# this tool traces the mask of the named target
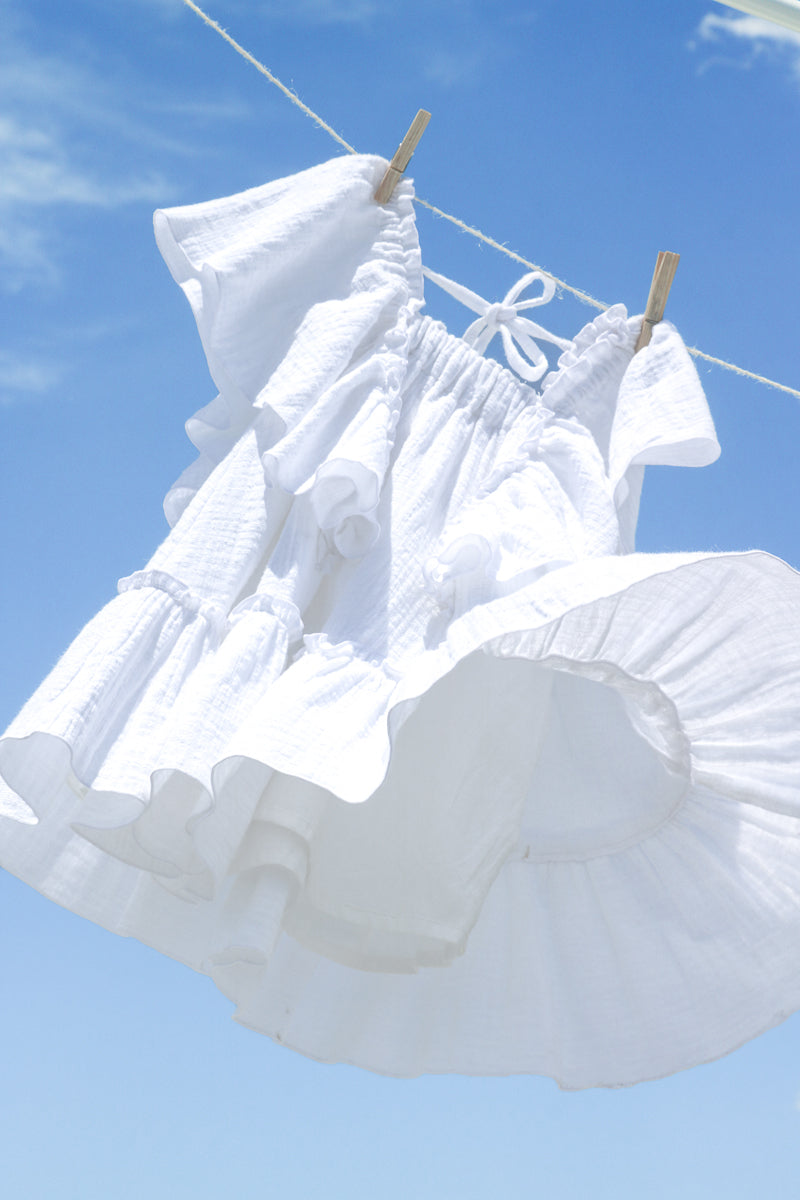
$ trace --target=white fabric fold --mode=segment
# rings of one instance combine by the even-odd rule
[[[422,314],[420,259],[408,180],[385,207],[371,200],[383,161],[356,155],[231,198],[157,215],[158,244],[192,305],[219,396],[187,425],[200,454],[167,498],[173,531],[83,631],[0,740],[0,862],[59,903],[121,934],[133,936],[209,975],[236,1005],[236,1019],[312,1056],[392,1073],[545,1071],[567,1087],[634,1083],[722,1054],[800,1006],[796,951],[800,929],[800,580],[792,569],[765,554],[640,555],[632,547],[644,465],[705,465],[720,450],[699,381],[676,330],[662,323],[645,351],[632,355],[638,324],[619,305],[581,329],[537,390],[477,352],[494,329],[517,336],[531,374],[541,366],[520,283],[465,341]]]

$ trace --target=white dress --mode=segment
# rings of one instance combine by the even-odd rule
[[[236,1019],[312,1056],[387,1072],[548,1073],[566,1087],[635,1083],[720,1055],[800,1007],[800,579],[766,553],[637,555],[633,540],[643,468],[650,463],[705,465],[719,452],[699,381],[678,334],[665,323],[634,358],[638,322],[617,306],[584,328],[537,391],[422,314],[422,271],[409,181],[382,207],[371,199],[386,163],[374,157],[347,157],[228,199],[156,214],[158,245],[192,306],[219,397],[186,426],[200,454],[166,498],[172,533],[76,640],[0,742],[0,863],[60,904],[206,972],[236,1005]]]

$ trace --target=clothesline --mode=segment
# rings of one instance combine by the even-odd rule
[[[351,154],[358,154],[357,149],[349,143],[329,124],[308,106],[288,87],[192,0],[182,2],[274,85],[296,106],[339,144]],[[549,276],[559,288],[570,293],[582,302],[604,312],[611,306],[559,278],[545,268],[516,253],[493,238],[420,197],[416,196],[416,202],[469,234],[531,270],[540,271]],[[800,399],[800,390],[788,386],[706,353],[695,347],[687,347],[688,352],[694,357]]]

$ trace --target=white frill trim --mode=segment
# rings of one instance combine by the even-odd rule
[[[591,375],[591,365],[596,356],[602,356],[603,352],[600,348],[605,344],[623,349],[632,355],[638,332],[639,317],[628,318],[625,304],[614,304],[585,325],[572,340],[572,344],[559,356],[558,365],[542,382],[542,392],[551,391],[558,383],[558,396],[562,390],[571,391],[573,385],[578,385]],[[555,397],[548,395],[548,402],[552,404]],[[567,389],[567,379],[571,385]]]
[[[256,592],[248,596],[227,612],[221,604],[195,596],[188,587],[164,571],[153,569],[143,569],[119,580],[118,589],[119,594],[149,588],[166,593],[189,614],[202,616],[219,641],[240,621],[249,613],[264,613],[275,617],[285,629],[289,645],[295,642],[304,634],[302,618],[296,604],[267,593]]]
[[[573,585],[580,575],[588,602],[534,628],[533,608],[509,599],[469,613],[453,627],[447,646],[418,664],[393,693],[387,728],[396,753],[403,724],[418,700],[477,649],[512,660],[527,657],[570,675],[584,674],[617,688],[633,687],[641,731],[687,783],[652,827],[593,854],[538,855],[525,838],[501,865],[463,949],[444,971],[422,969],[406,977],[365,971],[357,955],[375,948],[375,933],[334,953],[301,934],[280,940],[266,971],[217,983],[237,1004],[237,1020],[323,1062],[345,1062],[395,1076],[450,1072],[483,1074],[542,1073],[566,1088],[621,1086],[661,1076],[721,1056],[782,1020],[800,1006],[796,950],[800,927],[800,711],[800,657],[796,627],[798,575],[777,560],[755,552],[747,555],[629,557],[616,564],[616,583],[589,563],[561,572]],[[553,605],[566,578],[548,580]],[[760,620],[765,602],[772,607],[770,623]],[[656,612],[666,619],[654,639]]]
[[[619,349],[632,356],[638,331],[637,318],[628,318],[626,306],[618,303],[607,309],[582,328],[573,340],[571,345],[560,355],[556,368],[546,376],[541,385],[541,392],[549,407],[557,412],[560,405],[587,381],[594,376],[595,369],[607,355],[609,346]]]
[[[355,646],[308,634],[304,654],[286,669],[289,640],[284,625],[267,611],[241,611],[220,642],[217,617],[166,578],[124,591],[116,603],[142,605],[139,625],[125,612],[126,639],[119,647],[100,613],[81,646],[31,702],[0,747],[0,771],[15,800],[35,811],[40,827],[22,823],[13,802],[6,810],[3,864],[46,894],[109,928],[135,936],[209,974],[240,1005],[238,1018],[313,1055],[405,1075],[430,1070],[546,1070],[567,1086],[630,1082],[690,1065],[699,1051],[682,1032],[648,1058],[640,1014],[622,1035],[627,1001],[618,989],[633,978],[655,913],[662,938],[711,938],[714,981],[703,968],[684,996],[677,949],[646,963],[675,1013],[722,990],[731,1009],[724,1031],[709,1042],[719,1054],[774,1022],[798,1000],[796,980],[776,970],[755,1003],[750,966],[766,954],[764,917],[753,915],[759,890],[800,893],[800,738],[797,574],[765,554],[718,556],[638,556],[575,564],[516,594],[470,610],[452,624],[446,642],[402,668],[365,661]],[[667,780],[665,806],[587,838],[582,822],[570,832],[531,835],[512,804],[465,830],[456,807],[453,827],[419,836],[402,824],[420,815],[392,802],[393,773],[403,770],[404,738],[422,736],[434,714],[448,711],[437,689],[451,686],[450,704],[477,689],[457,682],[466,665],[482,679],[481,661],[517,671],[524,662],[608,688],[623,698],[636,735],[649,745]],[[406,850],[431,852],[439,835],[455,857],[439,859],[442,880],[465,869],[458,837],[476,858],[439,916],[325,899],[324,883],[329,854],[340,880],[350,853],[356,886],[373,872],[383,889]],[[556,1009],[542,1010],[538,986],[527,978],[524,1010],[511,1014],[517,1059],[505,1051],[503,996],[487,996],[486,1028],[496,1032],[475,1044],[444,1029],[467,1018],[450,1007],[450,976],[483,994],[508,971],[515,1004],[522,1004],[519,970],[512,961],[486,966],[475,954],[505,957],[506,925],[521,922],[522,945],[546,947]],[[298,995],[279,1017],[275,997],[292,990],[295,966],[313,952],[346,973],[339,982],[360,1013],[371,994],[364,1028],[318,1040],[327,1019]],[[81,671],[92,687],[97,662],[108,660],[111,674],[139,680],[137,708],[121,721],[109,690],[80,729],[58,707],[66,679],[85,714]],[[583,1040],[565,996],[584,995],[601,1023],[615,1024],[616,1068],[597,1067],[587,1047],[571,1058],[571,1039]],[[424,1025],[411,989],[401,1038],[376,1037],[403,992],[363,982],[366,974],[417,971],[430,1006]],[[800,932],[800,905],[767,900],[775,955],[784,957]],[[683,873],[693,865],[710,876],[714,854],[726,883],[717,908],[713,887],[702,905],[683,905]],[[164,765],[145,777],[124,752],[128,732],[138,746],[147,727],[160,742],[151,759]],[[553,922],[568,918],[575,945],[595,947],[585,965],[560,959]],[[627,900],[603,923],[597,880],[617,871]],[[210,707],[226,712],[231,736],[206,736],[198,723]],[[542,1028],[570,1059],[553,1064],[542,1046]],[[757,846],[782,838],[777,874]],[[178,679],[167,676],[174,659],[192,663]],[[483,754],[465,730],[458,731],[465,752]],[[522,746],[529,737],[527,712],[517,710]],[[188,744],[204,747],[205,762],[190,761]],[[450,963],[434,984],[424,968]],[[516,908],[497,912],[498,898],[511,895]],[[647,885],[642,862],[661,864]],[[677,899],[668,900],[669,872],[676,875]],[[234,678],[237,686],[221,697],[218,682]],[[512,715],[499,709],[496,738]],[[747,1020],[736,1018],[737,988]],[[700,846],[696,827],[711,822]],[[104,758],[93,769],[88,748]],[[643,932],[626,937],[626,921]],[[740,903],[743,923],[730,922]]]
[[[532,864],[522,859],[508,863],[494,883],[464,953],[444,971],[424,969],[413,975],[379,975],[327,960],[289,936],[280,940],[268,967],[247,977],[214,980],[236,1005],[235,1020],[319,1062],[347,1064],[402,1079],[429,1074],[497,1075],[536,1074],[552,1078],[562,1090],[628,1086],[718,1059],[786,1019],[800,1008],[796,947],[800,930],[800,879],[795,848],[800,831],[796,819],[758,816],[747,808],[696,787],[673,819],[645,844],[583,863]]]
[[[365,260],[359,270],[370,277],[359,280],[350,296],[328,299],[323,293],[309,311],[309,340],[316,321],[326,323],[328,339],[340,319],[343,359],[320,377],[322,390],[300,409],[292,387],[279,387],[267,376],[246,389],[229,360],[232,351],[224,337],[218,344],[219,310],[226,303],[224,281],[211,263],[188,258],[179,239],[186,236],[185,217],[174,235],[168,214],[157,214],[156,228],[160,247],[176,279],[184,286],[194,309],[212,374],[222,386],[219,396],[187,421],[186,432],[200,454],[169,490],[163,505],[170,524],[175,524],[217,465],[223,461],[246,430],[258,427],[267,485],[295,494],[310,490],[322,537],[330,552],[347,558],[360,557],[373,546],[380,532],[376,512],[399,417],[401,388],[407,367],[411,325],[422,304],[421,262],[413,208],[412,183],[402,180],[388,206],[374,206],[371,193],[385,165],[381,159],[360,157],[357,161],[336,160],[319,169],[320,187],[349,186],[351,203],[380,208],[379,229],[374,241],[364,248]],[[351,342],[357,352],[348,360],[346,347]],[[287,371],[284,361],[275,372],[276,379]],[[310,354],[319,338],[315,333],[309,343]],[[350,414],[341,429],[341,412]],[[301,182],[314,171],[295,177]]]

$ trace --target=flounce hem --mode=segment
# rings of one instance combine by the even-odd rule
[[[320,1062],[346,1064],[397,1078],[450,1073],[503,1076],[526,1073],[551,1077],[563,1090],[629,1086],[719,1059],[789,1017],[800,1005],[796,963],[800,885],[796,848],[799,822],[775,816],[753,820],[753,810],[695,787],[669,822],[643,845],[623,849],[607,862],[532,864],[518,858],[504,867],[489,894],[463,954],[445,972],[423,969],[413,976],[385,977],[320,958],[290,936],[282,939],[266,969],[246,980],[216,979],[217,985],[236,1004],[235,1021]],[[308,990],[327,999],[321,1009],[309,1000]]]
[[[101,785],[86,786],[68,738],[30,729],[3,741],[0,771],[15,796],[7,814],[4,865],[47,895],[117,932],[128,933],[209,974],[241,1005],[240,1019],[261,1029],[254,998],[270,1012],[269,988],[280,989],[279,963],[287,945],[348,972],[396,979],[447,964],[442,979],[474,959],[476,941],[506,877],[606,876],[659,854],[679,862],[683,832],[708,797],[723,855],[744,854],[741,903],[753,907],[749,889],[764,867],[743,844],[731,850],[737,827],[772,837],[800,821],[800,723],[775,722],[768,714],[800,691],[800,655],[781,619],[796,607],[797,577],[784,563],[757,553],[715,556],[641,556],[572,565],[541,580],[530,591],[478,606],[455,620],[445,643],[403,668],[364,660],[355,647],[308,634],[303,655],[281,672],[288,642],[284,637],[273,666],[247,695],[248,716],[205,770],[193,772],[167,750],[143,787],[125,793],[106,766]],[[568,695],[570,711],[585,702],[606,713],[613,695],[633,738],[623,747],[629,770],[654,783],[661,800],[646,810],[614,805],[592,825],[585,812],[566,823],[545,805],[536,810],[491,768],[496,791],[492,829],[467,782],[456,791],[445,820],[408,800],[401,773],[413,759],[421,792],[443,799],[434,755],[420,756],[418,738],[444,738],[433,717],[487,686],[492,700],[550,697],[553,677],[584,689]],[[533,740],[531,711],[521,705],[478,717],[514,756]],[[428,911],[404,909],[392,882],[415,870],[433,878],[438,854],[440,890]],[[171,586],[157,618],[175,640],[207,616]],[[510,1068],[458,1059],[451,1064],[432,1058],[412,1072],[362,1056],[361,1065],[398,1074],[445,1070],[508,1073]],[[356,889],[337,891],[326,868],[339,862],[349,846]],[[727,690],[719,685],[727,662],[740,680],[745,648],[750,654],[746,705],[733,673]],[[800,868],[784,848],[784,891]],[[20,819],[19,800],[38,813],[38,831]],[[678,1069],[689,1062],[643,1069],[641,1079]],[[767,594],[778,617],[765,627],[760,617]],[[237,647],[238,662],[252,658],[250,635]],[[474,739],[466,721],[453,735],[467,745]],[[484,750],[478,745],[465,775],[479,768]],[[603,754],[590,764],[596,792]],[[531,908],[523,887],[513,903]],[[726,942],[721,924],[706,936]],[[544,747],[553,739],[550,728],[541,731]],[[582,920],[591,920],[589,892]],[[593,1082],[634,1082],[621,1076]],[[529,795],[547,792],[540,780]],[[475,782],[483,798],[487,777]]]
[[[193,693],[192,712],[211,705],[215,676],[202,670],[244,630],[232,652],[238,661],[269,661],[268,669],[237,680],[248,722],[230,722],[235,757],[258,726],[270,751],[258,764],[313,783],[349,804],[365,803],[385,780],[395,734],[406,720],[402,714],[477,650],[501,659],[526,659],[637,693],[636,704],[654,725],[645,734],[666,758],[685,769],[688,743],[692,745],[692,770],[709,787],[726,779],[743,803],[754,788],[754,804],[800,818],[800,771],[770,800],[768,794],[800,753],[800,732],[759,712],[778,695],[800,695],[800,653],[793,644],[790,622],[763,622],[764,600],[792,615],[798,575],[790,566],[762,551],[736,553],[635,555],[565,565],[506,596],[475,604],[451,623],[445,642],[405,663],[366,658],[354,642],[331,642],[325,633],[304,633],[296,606],[256,593],[225,614],[220,606],[196,597],[181,583],[162,571],[142,571],[120,581],[121,598],[143,597],[140,618],[149,638],[127,629],[124,638],[128,672],[157,676],[161,663],[168,662],[189,628],[196,636],[198,652],[174,684],[164,725],[184,720],[182,691]],[[101,611],[9,729],[4,742],[18,737],[17,729],[36,721],[71,729],[69,715],[59,718],[52,709],[53,701],[75,677],[93,642],[97,658],[114,657],[104,638],[104,616],[116,602]],[[484,572],[492,549],[482,537],[464,537],[451,556],[451,577],[428,567],[429,584],[444,602],[452,577]],[[765,789],[755,787],[763,760],[753,757],[755,714],[766,742],[759,753],[777,764]],[[749,650],[753,663],[744,695],[738,668],[754,631],[762,644]],[[661,611],[660,628],[641,619],[626,625],[625,608],[642,613],[646,604]],[[144,678],[134,690],[139,711],[153,704]],[[106,733],[104,749],[113,749],[107,713],[95,717]],[[672,594],[674,617],[665,621],[664,591]],[[298,734],[300,706],[314,717]],[[711,670],[712,657],[729,666],[729,675]],[[347,752],[347,740],[362,748],[357,761]],[[304,641],[287,669],[289,649]],[[165,764],[164,770],[185,771],[185,764]],[[271,639],[265,653],[264,620]],[[358,705],[359,689],[366,694],[362,710]],[[717,701],[706,704],[712,686]],[[113,774],[105,762],[103,780]],[[325,726],[333,733],[319,740]],[[124,741],[124,726],[114,734]]]

